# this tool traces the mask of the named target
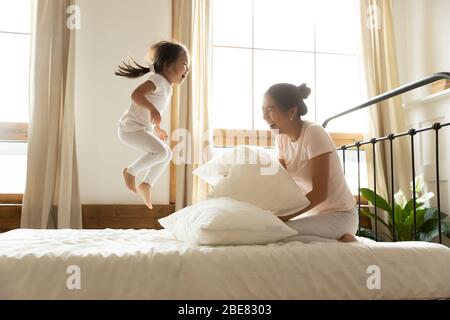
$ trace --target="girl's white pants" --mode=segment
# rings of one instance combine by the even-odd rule
[[[147,170],[146,171],[143,181],[148,183],[152,187],[171,160],[172,156],[172,153],[169,146],[168,146],[155,135],[147,130],[142,130],[130,132],[125,131],[118,127],[118,137],[124,144],[145,153],[135,161],[127,167],[129,173],[134,176],[143,170]]]

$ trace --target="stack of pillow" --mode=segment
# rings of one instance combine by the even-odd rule
[[[239,146],[209,161],[192,172],[213,187],[206,200],[180,210],[169,216],[159,220],[160,224],[174,235],[178,240],[203,245],[227,245],[264,244],[280,240],[298,234],[277,217],[301,210],[310,203],[301,190],[280,163],[264,149],[251,146]]]

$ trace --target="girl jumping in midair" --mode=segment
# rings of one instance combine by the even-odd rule
[[[149,67],[141,66],[132,59],[129,63],[124,62],[118,68],[115,75],[131,78],[137,78],[149,73],[147,80],[138,86],[131,94],[131,105],[122,116],[118,122],[118,136],[123,143],[145,153],[122,171],[126,186],[131,190],[140,194],[148,208],[152,210],[151,190],[157,180],[171,160],[172,154],[170,147],[164,143],[168,137],[167,132],[160,128],[161,116],[164,109],[170,102],[173,90],[173,84],[181,85],[189,72],[189,57],[188,50],[181,44],[166,41],[162,41],[153,45],[149,50],[150,63]],[[136,174],[146,169],[145,175],[141,183],[136,188],[135,181]]]

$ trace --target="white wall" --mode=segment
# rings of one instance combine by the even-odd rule
[[[171,0],[76,0],[81,10],[81,27],[76,33],[76,56],[75,106],[77,147],[80,183],[81,200],[83,204],[142,204],[141,198],[126,189],[122,177],[122,169],[141,154],[121,144],[117,137],[116,122],[129,105],[131,92],[144,78],[132,80],[115,76],[114,72],[121,59],[131,55],[138,61],[142,62],[149,46],[158,40],[171,40]],[[152,196],[154,204],[169,204],[169,168],[165,172],[154,186]],[[162,127],[170,130],[170,106],[163,113]]]
[[[433,73],[443,71],[450,71],[450,44],[448,32],[450,29],[450,1],[446,0],[392,0],[393,8],[393,18],[395,30],[401,84],[402,83],[410,82]],[[424,91],[419,91],[422,96],[427,93]],[[415,99],[421,96],[415,95]]]

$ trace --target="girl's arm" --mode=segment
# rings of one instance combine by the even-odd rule
[[[141,107],[146,108],[150,111],[152,117],[152,121],[157,124],[161,122],[161,118],[160,114],[158,110],[145,96],[153,92],[157,88],[152,81],[146,81],[140,85],[135,89],[131,95],[131,99],[136,105]]]
[[[286,221],[312,209],[324,201],[327,197],[328,193],[329,171],[329,160],[331,152],[327,152],[329,153],[322,154],[310,160],[311,164],[312,189],[306,196],[310,202],[308,206],[301,210],[297,212],[287,216],[278,217],[283,221]]]
[[[285,159],[281,159],[280,157],[279,161],[282,166],[286,169],[287,169]]]

